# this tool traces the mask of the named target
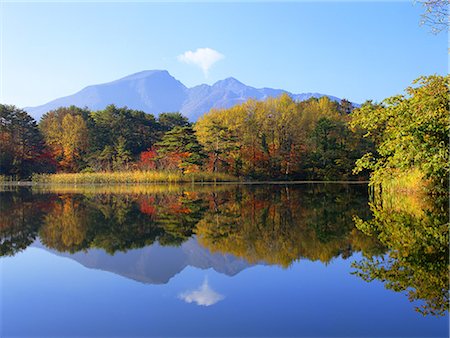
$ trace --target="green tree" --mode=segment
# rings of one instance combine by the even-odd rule
[[[19,179],[29,178],[33,172],[50,172],[54,170],[54,163],[51,155],[46,148],[44,140],[40,132],[34,119],[23,110],[10,105],[6,105],[0,104],[0,174],[13,176]]]
[[[185,127],[190,125],[189,120],[179,112],[168,112],[164,113],[161,113],[158,117],[157,121],[160,127],[163,132],[166,132],[172,129],[177,126],[180,127]]]
[[[87,158],[89,165],[89,169],[95,172],[100,171],[111,171],[113,168],[113,161],[115,152],[114,147],[110,145],[106,145],[101,151],[96,151],[91,153]]]
[[[131,154],[129,150],[127,148],[127,142],[125,138],[123,137],[119,137],[115,145],[113,158],[113,162],[112,162],[114,171],[115,170],[123,170],[128,169],[128,165],[131,159]]]
[[[192,127],[181,127],[177,126],[165,134],[160,142],[156,143],[156,144],[160,158],[164,160],[169,168],[174,165],[184,172],[186,168],[193,166],[199,166],[202,164],[205,157],[203,153],[203,148],[199,143]]]
[[[93,146],[93,150],[102,151],[107,146],[114,146],[118,138],[122,137],[126,140],[128,149],[133,158],[137,158],[141,152],[149,148],[158,140],[159,134],[157,123],[153,115],[145,113],[141,111],[133,110],[126,108],[119,108],[113,105],[109,105],[104,110],[96,111],[91,114],[95,122],[95,137]]]
[[[395,176],[402,173],[418,170],[423,174],[425,180],[429,181],[429,188],[431,192],[448,192],[450,167],[449,160],[449,134],[450,128],[448,120],[449,102],[449,76],[440,76],[434,75],[417,79],[413,84],[417,85],[406,89],[407,96],[400,95],[385,99],[382,105],[366,104],[352,113],[352,125],[366,131],[365,136],[370,138],[375,142],[376,151],[367,153],[357,161],[356,172],[365,169],[372,170],[371,180],[373,184],[381,184],[386,177]]]

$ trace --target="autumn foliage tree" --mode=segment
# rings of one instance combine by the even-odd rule
[[[140,157],[138,164],[138,168],[142,170],[154,170],[158,167],[156,165],[157,155],[158,157],[157,151],[153,148],[149,148],[149,149],[143,152],[141,152]]]
[[[301,102],[296,102],[289,95],[285,94],[277,98],[269,98],[264,101],[249,100],[243,104],[227,109],[213,110],[203,116],[195,125],[196,135],[210,157],[209,170],[230,172],[236,175],[253,178],[288,179],[302,178],[307,179],[353,179],[351,172],[355,162],[365,148],[357,142],[361,137],[348,128],[348,114],[353,107],[348,101],[344,100],[340,103],[331,100],[327,97],[314,98]]]
[[[88,128],[88,124],[92,123],[89,117],[89,111],[72,106],[67,108],[59,108],[49,112],[44,115],[41,120],[39,126],[44,136],[46,142],[58,164],[59,170],[70,172],[76,172],[84,168],[86,164],[84,160],[84,156],[87,152],[90,145],[90,140]]]

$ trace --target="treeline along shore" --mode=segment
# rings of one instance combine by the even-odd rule
[[[31,180],[39,182],[76,183],[119,183],[260,180],[370,180],[373,184],[413,191],[426,186],[429,192],[442,193],[448,190],[449,162],[448,148],[449,124],[449,76],[420,77],[404,94],[389,98],[380,103],[366,102],[356,108],[348,101],[335,102],[326,97],[297,102],[287,95],[260,101],[251,100],[228,109],[211,110],[193,124],[178,112],[161,113],[158,117],[144,112],[111,105],[98,111],[73,106],[60,108],[47,112],[38,123],[23,110],[10,105],[0,105],[0,174],[3,181]]]

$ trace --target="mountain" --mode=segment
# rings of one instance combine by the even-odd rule
[[[89,86],[72,95],[56,99],[40,106],[24,108],[38,121],[44,113],[62,106],[68,106],[73,105],[81,107],[87,107],[92,110],[104,109],[109,103],[120,107],[125,106],[132,109],[140,110],[157,115],[163,112],[179,112],[186,116],[192,121],[196,121],[199,117],[212,108],[228,108],[234,105],[242,103],[251,98],[259,100],[263,100],[269,97],[276,97],[286,92],[296,100],[301,101],[314,97],[318,98],[326,95],[319,93],[312,93],[294,94],[280,89],[262,88],[258,89],[244,84],[231,77],[217,82],[212,85],[204,84],[189,88],[173,77],[166,70],[147,70],[107,83]],[[341,101],[336,97],[327,95],[331,100]]]
[[[96,249],[91,249],[85,252],[78,252],[73,254],[60,252],[46,248],[38,239],[32,246],[38,247],[57,255],[69,258],[74,260],[86,267],[99,270],[111,272],[140,282],[152,284],[167,284],[171,278],[189,266],[205,269],[211,268],[220,273],[233,276],[252,265],[243,260],[230,255],[214,254],[207,249],[202,247],[195,238],[191,238],[178,247],[162,246],[156,243],[146,247],[139,249],[128,250],[127,252],[118,252],[113,255],[108,254],[104,250]]]

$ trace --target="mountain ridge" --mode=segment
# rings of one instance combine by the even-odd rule
[[[131,109],[139,110],[156,115],[165,112],[179,112],[187,117],[191,121],[195,121],[206,112],[213,108],[227,108],[242,103],[251,98],[258,100],[263,100],[269,97],[276,97],[286,92],[295,100],[300,101],[306,100],[312,97],[318,98],[326,96],[335,101],[340,101],[338,97],[319,93],[305,93],[295,94],[285,90],[265,87],[257,88],[246,85],[233,77],[228,77],[222,80],[216,81],[213,85],[203,84],[188,88],[180,81],[175,78],[166,70],[144,70],[109,82],[87,86],[74,94],[58,98],[39,106],[23,108],[37,120],[48,111],[73,105],[81,107],[86,107],[92,110],[100,110],[111,104],[121,107],[125,106]]]
[[[112,255],[100,249],[91,249],[74,253],[62,252],[48,248],[38,239],[33,243],[33,247],[39,248],[61,257],[65,257],[75,261],[87,268],[113,273],[120,276],[143,283],[150,284],[166,284],[175,276],[183,271],[186,267],[193,267],[204,270],[212,269],[217,272],[231,277],[254,265],[242,259],[229,254],[212,253],[207,249],[201,246],[194,236],[178,247],[162,246],[157,243],[138,249],[131,249],[126,252],[117,252]]]

